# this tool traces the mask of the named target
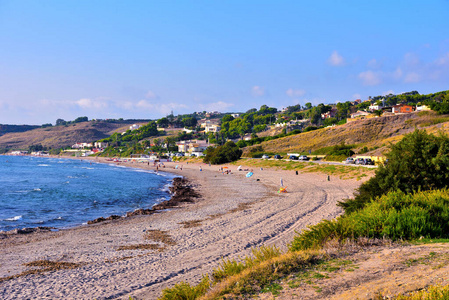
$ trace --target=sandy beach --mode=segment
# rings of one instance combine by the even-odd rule
[[[254,169],[253,177],[245,178],[246,171],[237,171],[237,166],[227,165],[232,174],[227,175],[218,170],[221,166],[209,166],[205,164],[183,164],[165,163],[166,167],[159,170],[178,174],[187,178],[201,197],[194,203],[183,204],[182,207],[161,211],[151,215],[136,216],[65,230],[0,237],[0,278],[15,277],[0,282],[0,299],[127,299],[131,296],[137,299],[157,299],[163,289],[181,281],[197,283],[203,274],[209,273],[218,266],[222,258],[237,258],[249,255],[252,247],[259,247],[263,245],[276,245],[283,250],[297,232],[325,218],[330,220],[342,212],[336,205],[337,201],[350,197],[362,181],[331,178],[328,182],[326,174],[310,173],[296,175],[294,171],[280,171],[269,169]],[[38,261],[67,263],[46,272],[32,272],[42,267],[32,265]],[[140,163],[119,163],[128,166],[154,170],[152,165]],[[281,178],[289,193],[278,193]]]

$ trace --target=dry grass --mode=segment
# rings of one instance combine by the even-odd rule
[[[310,162],[290,161],[276,160],[242,159],[232,164],[239,165],[243,165],[256,168],[273,168],[285,170],[297,171],[303,173],[308,173],[312,172],[321,173],[331,176],[336,176],[343,180],[352,179],[360,180],[364,177],[369,177],[373,176],[375,172],[373,168],[369,168],[357,166],[319,164]]]
[[[203,220],[193,220],[189,221],[184,221],[177,224],[179,224],[183,225],[183,228],[191,228],[198,227],[202,225]]]
[[[172,238],[167,232],[168,231],[156,230],[148,230],[145,232],[144,239],[146,240],[150,240],[156,242],[162,243],[169,246],[173,245],[177,244],[176,243]]]
[[[38,269],[31,269],[18,274],[6,277],[0,278],[0,282],[1,282],[24,276],[35,274],[40,274],[48,272],[61,270],[66,269],[72,269],[77,268],[83,265],[79,263],[61,262],[57,262],[46,260],[38,260],[24,264],[24,266],[29,267],[36,268]]]
[[[155,250],[162,251],[166,248],[164,247],[162,247],[158,244],[138,244],[134,245],[131,245],[121,246],[117,248],[117,251],[126,250]]]
[[[261,144],[265,152],[278,153],[308,153],[309,150],[315,151],[324,147],[328,147],[338,145],[343,142],[347,144],[353,144],[361,147],[366,146],[369,148],[386,146],[390,142],[396,142],[402,138],[404,134],[414,131],[415,127],[425,128],[427,130],[433,131],[436,127],[441,128],[448,133],[449,127],[443,125],[449,124],[449,117],[446,115],[440,116],[433,112],[427,113],[416,113],[375,118],[353,122],[331,128],[325,128],[265,142]],[[244,148],[244,156],[248,155],[250,147]]]

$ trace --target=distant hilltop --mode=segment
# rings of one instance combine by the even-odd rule
[[[34,125],[16,125],[0,124],[0,136],[1,136],[7,133],[22,132],[23,132],[35,129],[40,127],[42,126]]]

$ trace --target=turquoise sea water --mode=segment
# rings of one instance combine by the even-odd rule
[[[168,186],[174,176],[162,173],[156,174],[152,171],[148,171],[86,161],[79,160],[22,156],[0,156],[0,230],[8,231],[17,228],[45,226],[60,228],[65,228],[80,225],[99,217],[107,217],[111,215],[123,215],[127,212],[140,208],[150,208],[157,203],[169,199]]]

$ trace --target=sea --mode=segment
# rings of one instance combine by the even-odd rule
[[[8,231],[18,228],[53,227],[57,230],[81,225],[100,217],[107,217],[111,215],[124,215],[128,212],[141,208],[150,208],[154,205],[170,198],[169,189],[171,182],[175,176],[170,174],[161,172],[157,174],[153,171],[123,167],[114,163],[104,164],[91,161],[71,159],[24,156],[0,156],[0,231]]]

